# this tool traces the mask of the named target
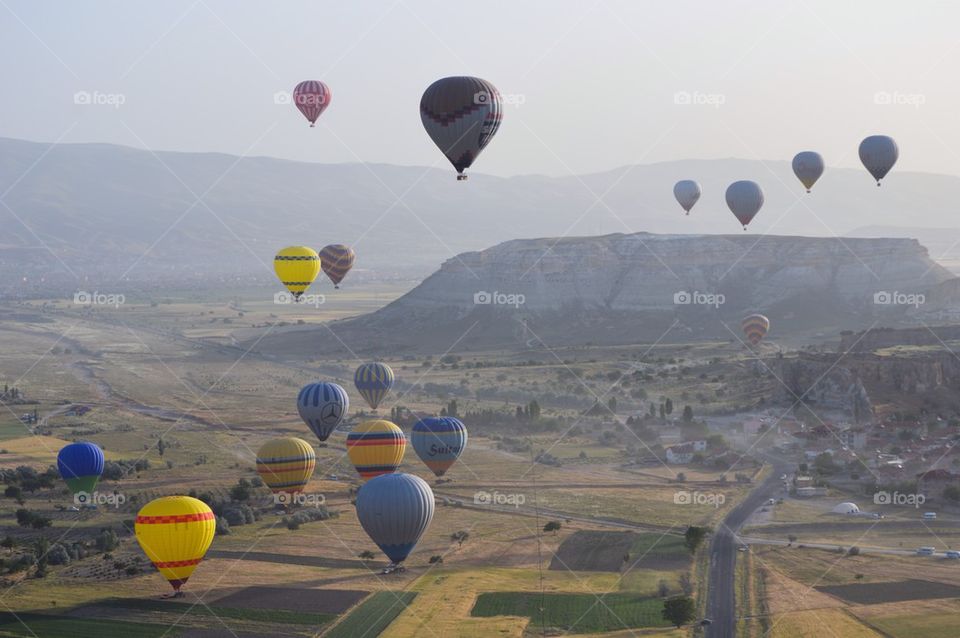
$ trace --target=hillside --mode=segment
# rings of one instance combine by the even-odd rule
[[[355,352],[444,351],[456,342],[456,349],[634,343],[664,338],[667,342],[705,337],[727,339],[739,337],[739,321],[746,313],[763,312],[774,324],[768,340],[797,339],[805,333],[826,332],[915,321],[916,308],[873,303],[876,292],[926,293],[937,308],[960,306],[954,287],[940,285],[953,279],[950,273],[930,260],[925,248],[911,239],[851,239],[734,235],[658,235],[639,233],[576,238],[513,240],[479,252],[464,253],[448,261],[412,291],[375,313],[331,324],[330,328]],[[325,328],[305,328],[269,336],[258,345],[259,350],[285,354],[341,348]]]

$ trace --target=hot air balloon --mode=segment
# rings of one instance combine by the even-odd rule
[[[57,463],[58,469],[60,474],[73,494],[78,505],[86,504],[94,491],[104,468],[104,454],[100,447],[90,442],[78,442],[66,445],[58,452]]]
[[[452,417],[428,417],[417,421],[413,428],[411,436],[411,443],[418,456],[437,477],[442,477],[461,455],[467,443],[468,437],[466,427],[459,419]]]
[[[335,288],[339,288],[340,283],[352,267],[355,259],[355,252],[348,246],[341,244],[331,244],[323,248],[319,254],[321,261],[321,266],[323,271],[334,284]]]
[[[743,319],[741,326],[744,333],[749,343],[755,346],[764,338],[768,331],[770,326],[770,321],[766,316],[758,314],[753,314]]]
[[[732,183],[726,190],[726,201],[728,206],[743,226],[744,230],[764,204],[764,195],[759,185],[754,181],[743,180]]]
[[[338,425],[343,421],[349,410],[349,400],[346,391],[338,384],[327,382],[315,382],[304,386],[298,395],[297,404],[298,411],[302,419],[321,442],[326,441]]]
[[[259,476],[272,492],[293,494],[302,491],[312,476],[316,465],[316,457],[312,446],[304,440],[294,437],[271,439],[261,446],[257,453],[256,466]]]
[[[804,151],[799,153],[793,158],[792,165],[793,171],[809,193],[815,183],[823,173],[825,165],[822,157],[819,153],[811,151]]]
[[[371,480],[360,489],[356,501],[357,516],[363,529],[391,561],[393,567],[406,559],[431,523],[435,507],[434,496],[430,486],[421,478],[409,474],[399,473],[380,476]]]
[[[317,252],[307,246],[292,246],[280,250],[275,257],[274,265],[277,276],[290,293],[298,300],[316,278],[320,271],[320,258]]]
[[[378,362],[373,362],[360,365],[355,372],[355,386],[371,408],[375,410],[394,384],[394,375],[392,370],[388,365]]]
[[[681,180],[676,183],[673,190],[675,197],[687,214],[688,216],[691,209],[696,203],[701,195],[701,187],[696,181],[690,180]]]
[[[897,144],[891,137],[883,135],[873,135],[864,139],[859,146],[859,156],[864,166],[876,180],[879,188],[881,179],[883,179],[896,163],[899,153]]]
[[[382,420],[372,420],[361,423],[348,434],[346,444],[349,458],[360,476],[365,480],[384,474],[395,472],[403,458],[406,446],[406,439],[401,429],[390,421]]]
[[[308,80],[299,83],[293,90],[293,102],[310,123],[310,127],[314,127],[316,121],[329,105],[331,100],[331,93],[329,88],[325,83],[315,80]]]
[[[153,564],[170,583],[179,598],[182,594],[180,588],[190,577],[210,546],[215,534],[215,518],[211,509],[200,500],[186,496],[168,496],[152,500],[140,510],[135,521],[135,533],[138,543]]]
[[[502,118],[501,96],[495,87],[483,79],[465,76],[445,77],[430,85],[423,94],[420,105],[421,118],[427,133],[457,171],[459,181],[468,178],[462,172],[471,165],[497,132]]]

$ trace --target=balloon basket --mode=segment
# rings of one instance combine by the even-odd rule
[[[468,177],[469,176],[460,174],[456,176],[457,181],[464,181],[468,179]]]

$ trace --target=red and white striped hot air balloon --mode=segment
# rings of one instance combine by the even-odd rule
[[[293,102],[310,123],[311,127],[315,126],[315,122],[330,104],[331,94],[329,87],[323,82],[316,80],[306,80],[298,84],[293,90]]]

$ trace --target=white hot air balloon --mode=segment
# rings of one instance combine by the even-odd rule
[[[697,203],[701,195],[701,187],[696,181],[690,180],[681,180],[676,183],[673,190],[676,199],[689,216],[690,209]]]

